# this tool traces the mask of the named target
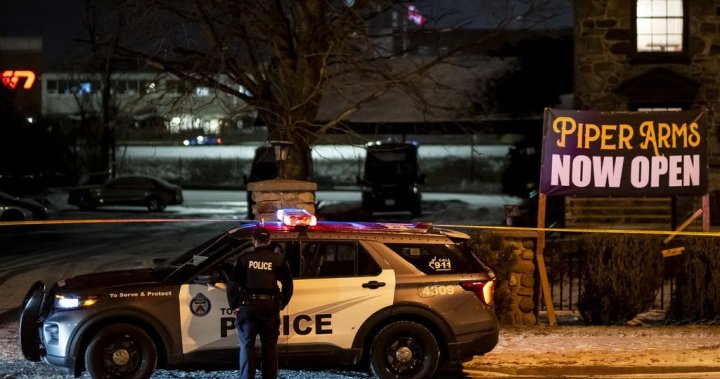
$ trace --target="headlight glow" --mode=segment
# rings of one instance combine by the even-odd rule
[[[94,305],[97,301],[97,297],[93,296],[80,297],[71,295],[62,295],[58,294],[55,298],[55,307],[59,309],[76,309],[82,307],[86,307]]]

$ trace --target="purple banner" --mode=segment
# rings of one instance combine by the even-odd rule
[[[545,109],[540,191],[548,195],[619,196],[647,196],[702,195],[708,191],[707,117],[706,110],[638,112],[605,112]]]

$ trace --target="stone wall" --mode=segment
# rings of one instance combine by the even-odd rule
[[[511,268],[510,276],[504,285],[508,285],[512,299],[511,309],[509,313],[503,321],[504,323],[517,326],[537,325],[537,320],[535,315],[534,292],[535,281],[534,277],[535,269],[534,258],[535,254],[534,249],[535,244],[533,240],[525,239],[505,239],[512,246],[518,261]]]
[[[279,179],[260,181],[248,184],[248,190],[252,192],[252,200],[256,203],[251,206],[255,220],[275,221],[276,217],[275,212],[281,208],[297,208],[304,209],[315,215],[315,192],[317,189],[317,184],[313,182]]]

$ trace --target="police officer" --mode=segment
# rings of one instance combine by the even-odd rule
[[[275,251],[271,243],[269,230],[259,227],[254,230],[252,236],[254,251],[238,257],[235,268],[235,278],[240,291],[229,291],[228,295],[231,308],[236,310],[236,326],[240,343],[240,377],[246,379],[255,378],[255,339],[259,333],[262,346],[262,378],[267,379],[275,379],[278,373],[277,342],[279,336],[280,318],[279,312],[288,304],[293,292],[293,283],[290,268],[283,255]],[[278,289],[277,281],[281,282],[282,290]]]

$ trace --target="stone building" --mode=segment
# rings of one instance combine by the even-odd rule
[[[720,153],[717,129],[718,120],[717,111],[720,107],[720,2],[713,0],[637,0],[633,1],[615,0],[583,0],[574,2],[575,20],[575,45],[574,100],[576,109],[606,111],[635,111],[643,109],[688,109],[707,108],[709,112],[711,168],[711,188],[720,188]],[[655,35],[655,30],[647,31],[641,29],[646,20],[665,24],[665,32]],[[651,9],[647,15],[639,9],[643,4],[667,6],[668,12],[653,15]]]
[[[580,110],[621,111],[684,110],[707,108],[708,112],[709,187],[710,191],[720,189],[720,150],[717,127],[720,122],[717,113],[720,108],[720,15],[720,2],[715,0],[582,0],[573,2],[575,19],[574,32],[574,108]]]

